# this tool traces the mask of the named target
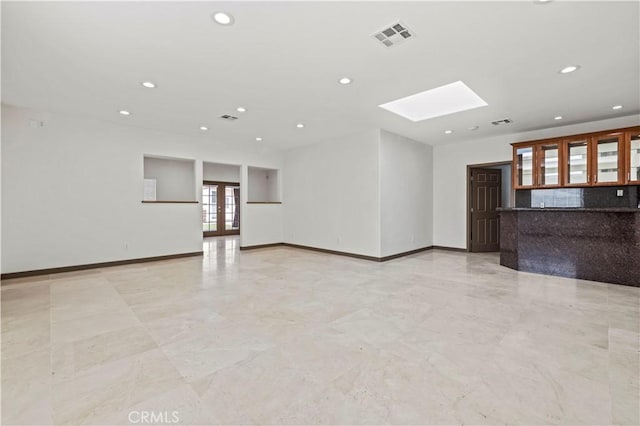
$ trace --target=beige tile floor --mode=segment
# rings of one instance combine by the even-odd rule
[[[154,414],[156,422],[191,424],[640,424],[639,359],[640,289],[614,285],[520,273],[498,266],[498,256],[432,251],[383,263],[378,263],[289,248],[272,248],[239,253],[237,238],[205,240],[205,256],[8,281],[2,285],[2,424],[140,424],[142,413]]]

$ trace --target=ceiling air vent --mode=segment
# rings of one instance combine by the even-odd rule
[[[226,114],[221,116],[218,118],[228,121],[234,121],[238,119],[238,117]]]
[[[499,120],[491,122],[491,124],[496,126],[500,125],[509,124],[513,122],[513,120],[509,119],[501,119],[503,120]]]
[[[391,47],[401,43],[408,39],[415,37],[415,33],[402,23],[398,22],[372,34],[372,37],[381,43],[386,47]]]

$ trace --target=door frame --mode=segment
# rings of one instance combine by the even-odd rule
[[[216,231],[203,231],[203,238],[219,236],[232,235],[239,235],[242,225],[241,226],[240,207],[239,203],[237,207],[240,220],[240,225],[239,229],[235,230],[227,230],[223,228]],[[235,186],[240,187],[240,184],[236,182],[219,181],[203,180],[201,185],[217,185],[218,187],[223,186]],[[224,211],[222,217],[223,218],[222,222],[224,223]],[[208,234],[212,234],[215,233],[215,235],[205,235]],[[217,215],[218,219],[220,216],[218,213]],[[218,194],[221,192],[217,192]],[[222,197],[224,198],[224,194]]]
[[[467,165],[466,186],[467,201],[466,204],[466,251],[471,253],[471,245],[472,217],[471,213],[472,203],[472,186],[471,177],[472,169],[483,168],[488,168],[498,166],[509,165],[512,169],[512,177],[513,175],[513,164],[512,159],[507,161],[484,163]],[[509,183],[511,194],[511,200],[514,200],[514,191],[510,181]],[[504,179],[501,179],[501,185],[505,185]]]

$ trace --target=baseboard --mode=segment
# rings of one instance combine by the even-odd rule
[[[347,252],[320,248],[316,247],[280,242],[282,243],[276,243],[250,246],[240,247],[240,250],[248,250],[275,247],[288,247],[324,253],[355,258],[365,260],[379,262],[383,262],[394,259],[414,254],[433,249],[433,247],[429,246],[409,251],[383,257],[379,257]]]
[[[141,263],[166,260],[203,255],[203,251],[199,251],[195,252],[192,252],[168,255],[149,257],[97,263],[52,268],[26,271],[9,273],[4,273],[0,275],[0,279],[5,280],[9,279],[26,277],[44,275],[93,269],[105,267],[118,266]]]
[[[432,246],[427,246],[421,248],[409,251],[396,254],[383,257],[379,258],[379,261],[382,262],[402,257],[411,255],[430,250],[432,250],[436,247]]]
[[[468,252],[468,250],[464,248],[459,248],[443,246],[433,246],[433,249],[448,251],[463,252]]]
[[[204,255],[202,251],[132,259],[62,267],[16,272],[0,274],[0,279],[5,280],[26,277],[52,274],[77,271],[107,267],[166,260],[187,257]],[[278,247],[289,247],[348,257],[377,262],[385,262],[391,260],[434,249],[461,252],[467,252],[466,249],[438,246],[429,246],[388,256],[380,257],[364,255],[295,244],[281,242],[275,243],[240,247],[240,251]]]
[[[338,251],[333,250],[295,244],[287,243],[283,243],[283,245],[288,247],[301,249],[319,252],[328,254],[332,254],[360,259],[372,261],[380,261],[380,258],[372,256],[358,254],[354,253]]]
[[[241,251],[259,249],[277,247],[287,245],[284,243],[269,243],[271,244],[266,244],[247,246],[242,246],[239,248]]]

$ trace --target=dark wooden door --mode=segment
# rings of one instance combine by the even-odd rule
[[[496,209],[501,206],[501,170],[474,168],[471,172],[471,221],[472,225],[471,236],[471,252],[491,252],[500,250],[499,215]]]

